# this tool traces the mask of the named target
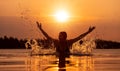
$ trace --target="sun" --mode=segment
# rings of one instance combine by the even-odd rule
[[[68,20],[69,16],[69,15],[66,11],[60,10],[62,11],[57,11],[54,16],[55,16],[55,19],[60,22],[64,22]]]

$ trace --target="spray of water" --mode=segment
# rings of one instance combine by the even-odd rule
[[[33,39],[30,39],[25,43],[26,49],[30,48],[31,50],[30,54],[51,54],[55,53],[55,51],[54,47],[48,48],[47,49],[43,47],[43,44],[41,43],[38,44],[37,40]]]
[[[91,54],[93,49],[96,47],[94,40],[95,39],[88,39],[90,40],[85,39],[81,41],[83,41],[83,42],[81,45],[80,42],[81,40],[78,41],[72,45],[72,49],[70,49],[71,53],[74,54]],[[30,54],[54,54],[55,53],[55,49],[54,46],[50,46],[50,48],[46,48],[42,46],[44,45],[40,42],[38,44],[37,40],[33,39],[29,39],[25,44],[27,50],[29,47],[31,50]]]
[[[81,41],[81,40],[80,40],[73,44],[71,51],[71,53],[76,54],[91,54],[94,48],[96,48],[95,42],[94,39],[88,39],[90,40],[86,39],[85,39],[83,40],[82,40],[82,44],[80,43]]]

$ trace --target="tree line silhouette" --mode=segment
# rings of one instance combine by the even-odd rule
[[[22,39],[18,40],[20,39],[14,37],[10,37],[4,36],[5,37],[0,37],[0,49],[25,49],[26,48],[25,45],[28,40],[28,39]],[[44,38],[45,39],[36,39],[36,41],[37,41],[39,46],[41,46],[45,48],[49,48],[51,45],[52,44],[51,41],[48,40]],[[31,41],[29,41],[31,45],[33,43],[31,42],[35,43],[31,40],[33,39],[29,39]],[[29,44],[28,43],[28,45],[29,45]]]
[[[4,36],[5,37],[0,37],[0,49],[21,49],[25,48],[25,44],[27,40],[26,39],[22,39],[18,40],[17,38]]]
[[[98,49],[120,49],[120,42],[113,41],[109,41],[100,39],[96,39],[95,42],[97,50]]]
[[[25,39],[19,39],[14,37],[10,37],[4,36],[5,37],[0,37],[0,49],[25,49],[26,48],[25,45],[25,43],[29,40]],[[120,49],[120,42],[110,41],[98,39],[95,40],[96,48],[97,49]],[[45,39],[37,39],[35,40],[39,43],[37,44],[45,48],[49,48],[51,46],[51,42],[49,40]],[[84,41],[83,42],[84,44]]]

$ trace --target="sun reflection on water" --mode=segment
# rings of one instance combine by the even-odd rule
[[[57,59],[55,55],[46,55],[44,56],[32,56],[27,58],[26,63],[26,71],[74,71],[72,70],[77,71],[94,71],[94,58],[93,60],[92,56],[71,56],[70,58],[66,58],[65,63],[65,67],[61,68],[60,69],[58,65],[59,63],[58,57]]]

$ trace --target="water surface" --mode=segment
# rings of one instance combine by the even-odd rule
[[[119,71],[120,69],[120,49],[94,49],[92,53],[94,55],[90,56],[83,56],[75,55],[71,55],[70,58],[66,58],[65,62],[61,63],[63,64],[63,66],[61,69],[59,66],[59,62],[58,57],[57,59],[55,55],[45,55],[37,56],[39,55],[34,56],[30,56],[29,54],[30,50],[22,49],[0,49],[0,71],[74,71],[72,70],[77,71]]]

